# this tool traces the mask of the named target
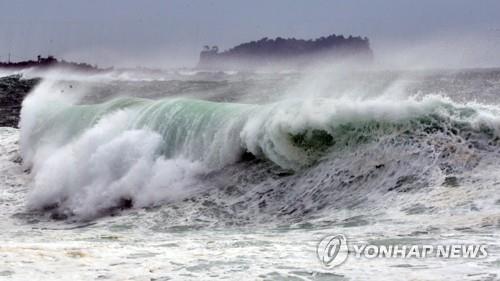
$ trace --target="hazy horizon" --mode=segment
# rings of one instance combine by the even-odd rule
[[[266,37],[273,38],[277,37],[311,39],[332,34],[363,36],[370,38],[377,63],[390,66],[410,67],[416,65],[427,67],[489,67],[500,66],[500,56],[496,55],[500,44],[500,2],[491,0],[476,2],[461,0],[422,1],[416,2],[407,0],[367,1],[315,1],[305,2],[280,0],[271,2],[263,1],[243,2],[225,1],[150,1],[146,2],[124,1],[33,1],[23,0],[14,2],[1,0],[0,5],[0,60],[5,61],[10,53],[12,61],[30,59],[39,55],[51,55],[69,60],[82,61],[107,66],[191,67],[195,65],[202,45],[217,45],[224,50],[241,43]]]

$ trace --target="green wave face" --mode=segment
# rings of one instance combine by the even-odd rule
[[[481,118],[481,112],[476,108],[458,105],[438,99],[403,104],[396,112],[392,107],[377,103],[378,109],[369,104],[364,106],[338,104],[332,100],[319,100],[305,105],[303,101],[288,101],[265,105],[254,105],[212,102],[187,99],[174,99],[152,100],[133,98],[120,98],[105,103],[93,105],[71,105],[53,104],[49,107],[41,107],[37,110],[31,109],[28,101],[25,109],[31,116],[22,116],[26,119],[36,119],[34,130],[23,132],[25,141],[32,153],[41,145],[62,146],[72,142],[88,130],[103,122],[117,122],[112,127],[118,134],[128,130],[149,130],[161,136],[162,142],[157,152],[164,157],[169,158],[181,157],[204,162],[216,169],[238,161],[243,153],[249,152],[257,156],[271,161],[284,168],[296,170],[311,164],[330,151],[356,148],[357,145],[397,135],[411,135],[417,137],[435,133],[467,134],[480,133],[491,138],[496,134],[496,127]],[[110,116],[120,114],[125,116],[121,122],[110,121]],[[31,159],[28,154],[24,159]]]
[[[59,96],[34,93],[24,100],[21,116],[21,152],[25,166],[32,169],[33,189],[28,200],[28,208],[39,209],[56,206],[57,212],[89,218],[107,212],[111,208],[125,204],[141,207],[182,200],[201,190],[205,191],[219,175],[235,179],[237,189],[265,188],[266,184],[279,178],[292,178],[276,184],[276,189],[295,190],[298,197],[328,198],[332,203],[339,199],[331,187],[354,188],[404,190],[427,184],[429,177],[439,181],[439,174],[426,175],[429,165],[450,172],[475,165],[477,152],[488,151],[499,143],[499,108],[474,104],[459,104],[438,96],[431,96],[420,99],[390,100],[340,100],[330,99],[286,100],[262,105],[229,103],[177,98],[154,100],[135,98],[120,98],[97,104],[78,104]],[[286,206],[276,203],[292,213],[296,206],[285,200]],[[422,171],[422,176],[414,175],[416,169]],[[256,157],[260,160],[242,162]]]

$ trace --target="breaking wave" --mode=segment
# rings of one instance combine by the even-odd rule
[[[370,188],[389,186],[388,190],[406,190],[424,180],[423,176],[430,167],[436,167],[441,173],[440,179],[473,162],[472,150],[485,151],[498,145],[500,131],[499,108],[473,103],[458,103],[440,95],[429,95],[422,97],[356,99],[352,98],[291,99],[267,104],[240,104],[176,98],[153,100],[138,98],[119,98],[96,104],[80,104],[78,98],[66,96],[45,81],[24,101],[21,116],[21,150],[25,167],[31,169],[34,187],[29,197],[28,206],[33,209],[55,209],[59,213],[87,218],[95,217],[118,207],[145,207],[179,201],[199,193],[207,192],[211,185],[207,178],[226,173],[241,162],[256,161],[284,171],[275,183],[288,188],[287,201],[276,194],[274,204],[266,208],[271,213],[281,212],[300,216],[324,208],[326,198],[331,198],[331,186],[343,190],[346,186]],[[256,178],[267,171],[248,168],[248,164],[242,164],[236,177],[241,178],[244,173]],[[336,200],[347,198],[352,205],[352,195],[345,195],[337,189]],[[301,182],[299,193],[292,182]],[[291,203],[292,198],[301,198],[301,203]],[[433,179],[427,172],[425,185]],[[354,170],[363,179],[353,178]],[[458,164],[460,157],[465,157],[464,164]],[[415,170],[421,169],[420,177],[415,175]],[[240,188],[248,188],[248,184],[240,184]],[[399,161],[392,167],[391,161]],[[312,202],[305,205],[303,199]]]

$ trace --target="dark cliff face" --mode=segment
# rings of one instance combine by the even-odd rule
[[[18,125],[20,112],[23,100],[26,95],[36,86],[40,79],[23,79],[18,75],[13,75],[15,76],[3,77],[0,78],[0,127],[17,127]]]
[[[327,37],[322,37],[314,40],[290,39],[277,38],[273,39],[264,38],[260,40],[241,44],[233,48],[223,52],[219,52],[217,47],[210,48],[206,45],[200,56],[198,67],[203,68],[255,68],[271,66],[299,67],[325,60],[333,62],[346,59],[364,62],[373,60],[373,55],[368,38],[352,37],[345,38],[344,36],[331,35]]]

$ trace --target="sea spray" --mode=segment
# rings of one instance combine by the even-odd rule
[[[198,193],[207,192],[213,185],[205,179],[207,175],[244,160],[243,156],[249,154],[298,176],[320,169],[324,163],[334,163],[351,153],[363,154],[365,150],[390,146],[383,151],[402,151],[410,149],[446,150],[446,141],[462,147],[469,141],[476,146],[496,145],[499,125],[497,108],[474,103],[460,104],[440,95],[429,95],[422,97],[401,97],[395,100],[385,96],[363,99],[343,97],[336,98],[291,99],[265,104],[251,104],[212,102],[193,99],[171,98],[156,100],[132,97],[122,97],[99,103],[89,104],[82,103],[83,91],[75,95],[67,95],[54,80],[42,83],[23,103],[21,122],[21,151],[25,167],[31,168],[34,185],[27,205],[33,209],[53,208],[60,213],[86,218],[98,216],[120,206],[125,202],[132,207],[151,206],[183,199]],[[401,170],[392,174],[378,175],[383,178],[388,190],[407,190],[409,185],[424,185],[428,182],[416,175],[406,175]],[[422,152],[419,169],[423,169],[425,165],[436,165],[422,160],[435,158]],[[350,184],[369,186],[367,182],[351,181]],[[307,176],[312,184],[318,176]],[[310,186],[304,183],[303,188]]]

